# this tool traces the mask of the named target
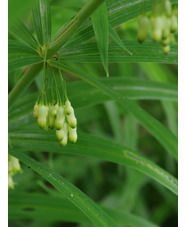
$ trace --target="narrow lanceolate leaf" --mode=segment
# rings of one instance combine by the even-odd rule
[[[19,54],[21,55],[13,54],[9,54],[8,59],[8,68],[9,72],[10,72],[19,68],[26,66],[32,65],[40,62],[43,61],[43,60],[44,59],[39,56],[31,54],[27,55],[29,54]]]
[[[132,54],[127,48],[124,44],[123,42],[115,31],[112,27],[113,26],[109,25],[109,33],[113,40],[125,51],[127,51],[131,56]]]
[[[16,193],[13,191],[9,192],[9,197],[8,201],[9,211],[8,213],[9,219],[28,219],[28,218],[44,220],[59,221],[73,222],[82,223],[91,223],[89,219],[79,210],[70,202],[66,199],[59,197],[61,196],[55,197],[38,193]],[[117,221],[117,223],[121,224],[122,226],[127,225],[134,227],[158,227],[158,226],[138,216],[130,214],[126,212],[116,210],[102,207],[102,209],[109,213],[111,217]]]
[[[19,151],[13,150],[11,150],[8,152],[16,157],[25,164],[29,166],[36,172],[40,175],[55,187],[63,195],[77,207],[90,219],[95,226],[102,227],[117,227],[117,225],[101,208],[88,197],[81,191],[69,182],[64,178],[58,174],[52,171],[43,165],[26,155]]]
[[[70,154],[80,155],[97,158],[107,161],[113,162],[119,164],[133,168],[147,175],[166,187],[174,193],[177,194],[178,189],[177,186],[177,181],[174,177],[154,163],[149,160],[141,155],[132,151],[126,147],[122,146],[111,140],[87,134],[78,133],[78,140],[75,146],[70,144],[67,147],[63,148],[59,145],[54,132],[48,132],[46,133],[36,128],[32,130],[30,128],[28,133],[28,127],[20,132],[20,130],[15,132],[9,133],[12,145],[21,152],[22,151],[27,151],[40,152],[44,151],[49,152],[57,152],[61,153]]]
[[[32,12],[33,14],[33,18],[34,26],[37,36],[39,42],[41,46],[50,42],[51,36],[51,23],[50,10],[49,1],[47,0],[34,0],[33,8]]]
[[[33,49],[21,42],[16,40],[13,40],[9,39],[8,42],[8,54],[15,54],[19,56],[21,54],[26,54],[30,55],[28,54],[34,55],[32,54],[38,55],[37,51]]]
[[[162,83],[168,83],[171,81],[175,83],[177,83],[177,79],[174,75],[170,70],[169,68],[163,65],[151,64],[146,65],[142,63],[141,62],[140,66],[145,73],[148,78],[153,81],[157,81]],[[165,112],[168,125],[170,130],[176,135],[177,135],[177,125],[176,110],[173,103],[168,101],[162,100],[162,106]],[[153,72],[149,74],[149,71]]]
[[[129,51],[133,54],[131,55],[125,50],[121,48],[118,44],[113,41],[111,41],[109,45],[108,60],[109,63],[120,63],[125,62],[129,63],[144,62],[151,62],[171,64],[178,64],[178,45],[175,44],[171,45],[171,50],[169,54],[164,54],[164,53],[160,45],[150,41],[146,41],[142,44],[140,44],[136,41],[122,41],[123,45],[125,45],[128,51]],[[70,61],[88,63],[86,62],[94,63],[98,63],[102,61],[100,57],[99,51],[96,43],[93,42],[89,43],[81,44],[74,46],[67,45],[60,53],[60,58],[64,63],[64,61],[68,62]]]
[[[49,60],[50,65],[55,67],[60,68],[65,71],[71,73],[75,75],[79,78],[85,81],[95,87],[101,91],[106,95],[110,97],[116,101],[132,114],[141,124],[142,125],[154,136],[173,157],[177,160],[178,158],[178,144],[177,137],[158,121],[145,111],[133,102],[123,97],[116,91],[97,80],[96,78],[90,77],[84,74],[83,73],[68,67],[58,62],[52,61],[54,60]]]
[[[38,44],[35,38],[28,28],[19,20],[17,19],[10,22],[9,23],[9,33],[15,38],[25,44],[31,47],[32,49],[37,50],[39,49]]]
[[[107,15],[106,2],[102,3],[100,7],[95,11],[91,17],[91,19],[93,26],[97,43],[99,50],[102,62],[108,78],[109,74],[108,69],[108,39],[109,35],[108,30],[108,20]]]

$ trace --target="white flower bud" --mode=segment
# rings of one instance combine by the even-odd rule
[[[71,128],[75,128],[77,125],[77,120],[74,114],[74,111],[73,108],[71,114],[66,116],[67,117],[67,121],[69,125]]]
[[[52,129],[54,128],[55,124],[55,122],[57,111],[58,106],[54,105],[56,106],[49,106],[48,119],[48,127]]]
[[[73,143],[76,143],[77,139],[77,128],[71,128],[69,125],[68,127],[69,137],[69,141]]]
[[[166,14],[169,18],[170,17],[172,13],[172,8],[171,4],[169,0],[165,0],[164,2],[165,6],[164,4]]]
[[[162,39],[167,39],[169,37],[170,33],[170,18],[169,18],[165,16],[163,16],[162,19]]]
[[[8,173],[12,176],[14,175],[18,172],[22,172],[22,170],[18,159],[11,155],[8,155]]]
[[[59,130],[63,127],[65,119],[64,107],[63,106],[59,106],[57,112],[55,123],[55,126],[57,130]]]
[[[140,15],[138,19],[138,34],[137,36],[138,42],[142,43],[144,40],[145,42],[145,40],[147,36],[148,28],[149,20],[146,16]]]
[[[167,46],[165,45],[169,45],[171,42],[170,37],[171,39],[170,33],[169,36],[168,36],[164,39],[162,39],[161,44]]]
[[[8,188],[12,188],[13,190],[14,186],[14,183],[11,175],[9,173],[8,175]]]
[[[9,161],[8,162],[8,173],[11,175],[13,175],[13,169],[11,160]]]
[[[74,110],[73,109],[69,100],[68,99],[65,103],[65,114],[67,115],[72,114],[70,113]]]
[[[160,42],[162,38],[162,17],[160,16],[155,16],[157,17],[152,16],[150,20],[151,21],[152,31],[152,39],[156,42]]]
[[[171,33],[170,36],[170,41],[171,45],[173,43],[175,43],[175,38],[173,33]]]
[[[60,145],[62,146],[66,146],[68,141],[68,135],[67,124],[65,123],[63,128],[64,130],[64,136],[62,140],[60,140]]]
[[[64,138],[65,134],[66,132],[67,134],[66,126],[67,128],[67,124],[65,122],[64,125],[60,130],[56,130],[56,137],[60,140],[62,140]]]
[[[13,172],[16,173],[18,172],[22,172],[22,170],[18,159],[13,156],[11,158]]]
[[[165,54],[168,54],[170,51],[170,45],[164,45],[166,46],[162,46],[162,50],[163,49]]]
[[[66,146],[68,141],[68,137],[66,136],[60,141],[60,145],[64,147],[65,146]]]
[[[38,111],[38,118],[37,120],[38,124],[41,128],[45,128],[45,127],[47,123],[48,110],[48,106],[44,106],[42,103],[40,106],[39,104]]]
[[[55,115],[57,115],[58,105],[59,104],[56,104],[53,109],[52,114],[53,115],[57,116]]]
[[[33,116],[36,120],[38,117],[38,105],[39,104],[35,103],[34,108]]]
[[[178,17],[177,19],[176,15],[172,15],[170,19],[171,23],[170,21],[170,29],[172,33],[176,32],[178,28]]]

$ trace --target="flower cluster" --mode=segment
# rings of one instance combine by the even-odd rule
[[[12,176],[16,174],[18,172],[22,172],[22,170],[20,166],[19,160],[13,156],[9,154],[8,157],[8,188],[12,188],[13,189],[15,184],[12,178]]]
[[[177,7],[172,8],[171,4],[169,0],[164,0],[162,4],[158,3],[156,4],[154,8],[153,13],[150,19],[150,23],[152,31],[152,37],[153,41],[158,42],[161,44],[162,48],[164,51],[164,53],[169,53],[170,51],[170,44],[174,43],[175,42],[174,33],[177,31],[178,27],[178,11]],[[141,43],[146,39],[148,31],[149,21],[148,17],[144,15],[140,15],[138,19],[138,33],[137,38],[140,43]]]
[[[51,129],[56,129],[56,136],[59,140],[61,146],[66,146],[69,138],[69,142],[75,143],[77,140],[77,120],[75,116],[73,107],[71,105],[70,101],[67,99],[64,105],[57,105],[59,104],[53,105],[49,104],[49,105],[40,104],[36,103],[34,107],[34,111],[33,115],[37,120],[37,122],[40,127],[41,128],[46,130]]]

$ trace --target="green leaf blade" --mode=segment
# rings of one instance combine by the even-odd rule
[[[109,33],[113,40],[125,51],[127,51],[131,56],[132,54],[126,47],[118,35],[110,25],[109,26]]]
[[[108,66],[108,39],[109,35],[108,30],[108,20],[107,15],[106,2],[102,3],[100,7],[95,11],[91,17],[92,22],[98,46],[104,68],[106,72],[107,77],[109,77]]]
[[[13,71],[19,68],[32,65],[39,63],[43,61],[43,58],[39,57],[41,56],[26,54],[22,54],[18,56],[17,54],[9,54],[8,59],[8,68],[9,72]]]
[[[145,111],[137,105],[131,101],[126,98],[123,98],[120,94],[109,87],[105,85],[96,79],[97,78],[90,77],[78,71],[63,65],[61,63],[50,60],[49,59],[49,63],[51,66],[59,68],[67,72],[69,72],[75,75],[79,78],[90,84],[98,89],[108,96],[111,97],[126,109],[151,133],[176,160],[178,159],[178,144],[177,137],[158,121]]]
[[[10,22],[9,25],[9,33],[15,38],[21,42],[27,45],[33,49],[38,51],[38,44],[35,38],[28,28],[18,19],[15,20]]]
[[[50,42],[51,36],[51,23],[50,10],[49,1],[47,0],[34,0],[33,8],[32,12],[33,16],[34,27],[37,35],[38,40],[41,46],[43,46]]]
[[[109,63],[123,63],[123,62],[127,63],[148,62],[152,62],[168,64],[178,64],[178,47],[175,43],[171,45],[171,50],[169,54],[164,54],[164,53],[160,45],[153,42],[147,41],[140,45],[137,41],[122,40],[122,46],[126,45],[127,51],[123,49],[116,43],[112,41],[109,45],[108,60]],[[67,45],[65,48],[60,51],[60,59],[64,62],[70,62],[72,61],[80,63],[99,63],[103,61],[100,57],[99,52],[96,43],[92,42],[91,43],[87,43],[74,46]],[[128,51],[133,54],[131,56]]]
[[[39,219],[55,221],[77,222],[78,223],[91,223],[88,218],[86,218],[84,214],[80,211],[71,203],[67,200],[60,197],[55,197],[38,193],[21,193],[9,192],[9,219],[26,219],[30,218],[35,219]],[[150,222],[135,215],[130,214],[126,212],[122,212],[113,209],[102,207],[103,211],[104,210],[119,223],[122,225],[131,225],[134,227],[156,227],[158,226]],[[29,207],[30,211],[27,210],[27,207]]]
[[[55,136],[51,131],[51,134],[40,131],[38,133],[38,129],[32,130],[28,133],[28,128],[19,132],[18,131],[10,133],[10,137],[12,145],[17,149],[24,151],[33,150],[31,151],[40,152],[44,151],[51,152],[56,152],[68,154],[74,154],[97,158],[133,168],[147,175],[160,183],[177,195],[178,191],[177,185],[177,181],[174,177],[154,163],[149,160],[138,153],[134,152],[127,148],[111,140],[96,136],[87,134],[77,133],[79,134],[77,143],[74,145],[69,144],[66,148],[61,148]]]
[[[52,171],[38,162],[26,155],[18,151],[12,150],[8,152],[13,155],[18,158],[18,159],[24,163],[29,166],[40,175],[49,182],[59,191],[70,201],[82,211],[96,226],[101,227],[108,227],[110,226],[117,227],[117,225],[101,208],[82,192],[64,178],[58,174]]]

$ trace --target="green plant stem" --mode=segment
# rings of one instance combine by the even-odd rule
[[[49,46],[49,48],[47,52],[47,59],[51,58],[59,49],[71,36],[84,21],[95,11],[104,0],[90,0],[78,13],[66,26],[59,34],[56,38]],[[28,86],[32,81],[37,74],[42,68],[43,63],[39,63],[30,67],[29,69],[22,77],[11,91],[8,96],[8,107],[10,108],[11,106],[17,98]]]
[[[19,95],[27,88],[32,81],[36,75],[38,73],[39,73],[42,68],[43,64],[43,62],[36,64],[31,66],[25,73],[14,87],[11,91],[8,96],[8,107],[10,108],[11,106]]]
[[[56,38],[49,46],[48,52],[47,55],[47,59],[51,58],[61,47],[72,35],[77,29],[99,6],[105,0],[90,0],[77,14],[65,27],[59,34]]]

